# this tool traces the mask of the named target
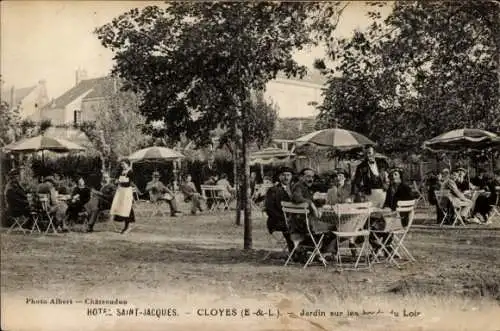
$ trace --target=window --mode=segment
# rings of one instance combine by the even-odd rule
[[[81,124],[82,118],[81,119],[82,112],[79,110],[74,110],[74,125],[78,125]]]

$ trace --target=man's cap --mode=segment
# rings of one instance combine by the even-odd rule
[[[50,182],[54,185],[56,185],[56,182],[54,177],[52,176],[46,176],[43,180],[43,182]]]
[[[465,168],[463,167],[459,167],[455,170],[458,171],[463,171],[465,174],[467,172]]]
[[[288,172],[292,174],[294,174],[294,170],[292,168],[288,167],[283,167],[279,168],[278,174],[282,174]]]
[[[396,172],[397,172],[401,175],[402,175],[404,170],[402,169],[404,168],[398,167],[394,167],[390,169],[388,173],[390,175]]]
[[[335,175],[335,177],[340,174],[343,174],[345,178],[346,177],[347,178],[348,176],[347,171],[342,168],[338,168],[336,169],[335,170],[334,177]]]

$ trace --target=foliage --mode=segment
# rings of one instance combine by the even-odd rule
[[[10,144],[16,140],[16,132],[15,127],[20,123],[19,115],[16,109],[11,109],[7,102],[1,101],[0,104],[0,146],[4,146]]]
[[[247,113],[250,91],[262,91],[266,83],[282,71],[289,75],[305,75],[306,68],[297,64],[292,57],[292,50],[313,42],[312,29],[330,29],[333,25],[328,23],[334,19],[338,4],[245,2],[235,3],[200,3],[174,2],[163,8],[156,6],[148,6],[141,11],[133,9],[95,31],[104,46],[115,52],[116,64],[113,71],[125,80],[125,87],[144,94],[144,98],[140,108],[149,121],[162,120],[165,124],[165,135],[178,139],[183,132],[201,147],[209,141],[209,132],[221,124],[231,128],[234,120],[240,118],[239,113]],[[316,14],[316,20],[311,20],[312,14]]]
[[[124,91],[116,91],[108,90],[105,99],[97,105],[95,122],[91,123],[81,123],[80,128],[88,137],[101,153],[104,159],[108,162],[117,160],[118,158],[126,156],[139,149],[146,146],[152,140],[149,135],[144,133],[145,129],[146,121],[138,109],[139,98],[136,94]]]
[[[500,35],[499,6],[492,1],[457,2],[397,1],[392,12],[384,21],[376,10],[370,13],[373,23],[367,32],[357,31],[353,37],[329,43],[329,58],[338,58],[339,64],[335,69],[342,74],[341,80],[333,79],[331,69],[325,68],[324,62],[318,61],[315,66],[322,69],[331,78],[318,119],[319,127],[329,126],[336,119],[342,127],[360,132],[377,141],[386,151],[413,152],[418,151],[424,141],[449,130],[465,127],[481,128],[495,132],[500,132],[499,74]]]
[[[42,120],[39,127],[40,127],[40,133],[44,133],[46,130],[52,126],[51,120],[49,119],[44,119],[46,120]]]

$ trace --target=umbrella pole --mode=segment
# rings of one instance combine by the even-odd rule
[[[263,181],[264,175],[264,168],[262,163],[260,163],[260,167],[261,177]]]

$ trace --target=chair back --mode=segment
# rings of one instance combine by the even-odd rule
[[[442,210],[446,208],[446,201],[444,198],[449,196],[449,191],[447,190],[436,190],[434,192],[436,199],[437,206]]]
[[[293,215],[303,215],[305,216],[307,221],[310,212],[308,203],[303,203],[297,204],[290,202],[282,201],[281,203],[282,209],[285,219],[286,225],[287,223],[287,228],[289,228],[290,221],[290,217]]]
[[[355,232],[363,228],[368,221],[371,213],[372,207],[372,202],[363,202],[365,203],[360,203],[338,204],[333,207],[338,217],[337,232]]]
[[[50,195],[48,194],[38,194],[38,200],[40,204],[42,210],[48,212],[50,208]]]
[[[28,193],[27,195],[27,199],[30,210],[30,211],[35,212],[38,210],[37,200],[35,199],[35,195],[32,193]]]
[[[410,228],[412,224],[414,219],[415,213],[415,208],[416,200],[409,200],[405,201],[398,201],[396,210],[401,218],[402,218],[407,215],[408,217],[408,223],[406,227],[404,228]],[[402,223],[401,226],[403,226]]]
[[[201,185],[201,190],[202,196],[206,199],[213,199],[219,197],[218,192],[222,191],[225,189],[221,186],[215,185]]]

